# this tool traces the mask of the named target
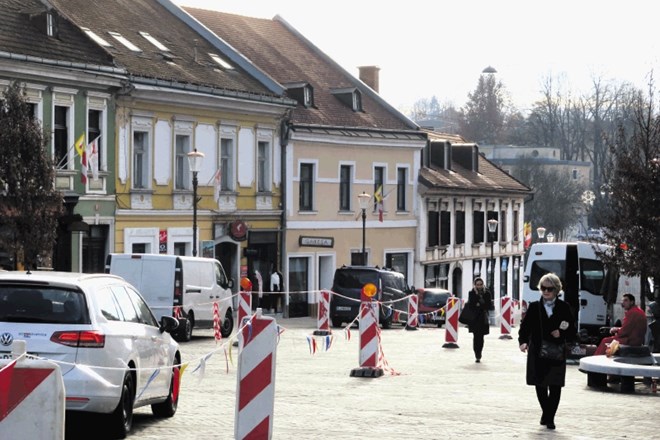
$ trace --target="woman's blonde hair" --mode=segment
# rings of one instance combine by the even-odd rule
[[[550,272],[551,273],[547,273],[540,278],[537,288],[540,292],[541,286],[544,282],[550,282],[554,286],[556,297],[562,289],[562,283],[559,277],[555,274]]]

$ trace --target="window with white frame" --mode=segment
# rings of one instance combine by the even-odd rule
[[[264,141],[258,141],[257,162],[257,192],[266,192],[270,191],[270,171],[271,167],[270,152],[270,142]]]
[[[149,173],[151,157],[150,156],[150,139],[149,132],[145,131],[133,130],[133,188],[138,189],[145,189],[149,188]]]
[[[175,189],[181,190],[190,188],[188,157],[187,155],[190,151],[191,139],[189,135],[185,134],[175,134]]]
[[[380,187],[381,193],[381,198],[385,193],[385,186],[384,188],[385,180],[385,167],[378,166],[374,168],[374,185],[373,194],[376,194]],[[374,211],[378,211],[378,202],[375,197],[373,197],[374,207],[373,206]]]
[[[397,211],[401,212],[406,211],[406,190],[407,172],[407,168],[397,168]]]
[[[314,179],[314,164],[308,163],[301,163],[300,166],[299,191],[299,211],[313,211],[314,197],[313,193],[314,191],[313,185]]]
[[[220,141],[220,157],[221,179],[221,191],[229,191],[233,190],[234,172],[234,140],[231,138],[226,138],[222,137]]]
[[[340,165],[340,177],[339,200],[339,211],[351,211],[351,195],[352,173],[352,165]]]
[[[103,120],[102,118],[103,112],[99,110],[89,109],[88,112],[88,119],[87,142],[90,143],[95,141],[95,158],[91,160],[96,160],[99,168],[97,169],[104,169],[104,164],[102,161],[104,151],[103,150],[104,146],[102,140],[102,126]]]
[[[69,150],[69,146],[74,143],[69,141],[70,111],[70,107],[55,105],[54,108],[54,123],[53,130],[54,136],[53,141],[54,157],[54,161],[58,168],[63,168],[68,169],[72,168],[72,164],[68,164]]]

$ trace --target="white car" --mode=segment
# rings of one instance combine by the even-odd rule
[[[65,386],[66,410],[106,414],[108,427],[116,437],[124,438],[131,429],[134,408],[150,404],[155,417],[171,417],[177,411],[181,357],[178,344],[169,334],[179,325],[174,318],[166,316],[159,323],[139,293],[122,278],[113,275],[34,271],[36,272],[0,272],[0,358],[10,358],[12,340],[26,340],[27,354],[56,361],[61,369]]]

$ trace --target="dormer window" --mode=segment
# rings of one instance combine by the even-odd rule
[[[354,111],[357,112],[362,111],[362,105],[361,92],[357,88],[353,87],[348,88],[334,89],[330,92],[339,99],[343,103]]]
[[[301,105],[307,108],[313,107],[314,103],[314,98],[313,87],[309,83],[305,82],[298,82],[296,83],[290,83],[284,84],[287,90],[287,93],[290,98],[294,99]]]
[[[55,20],[54,16],[53,16],[52,12],[48,12],[46,15],[46,27],[47,35],[50,37],[54,37],[56,33]]]

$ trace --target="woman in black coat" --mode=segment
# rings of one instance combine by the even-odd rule
[[[550,429],[555,429],[554,417],[558,407],[561,395],[561,388],[565,385],[566,363],[565,357],[561,360],[550,360],[538,357],[542,339],[556,343],[563,347],[565,342],[573,340],[576,334],[575,320],[569,304],[557,298],[563,288],[558,276],[553,273],[548,273],[541,277],[538,286],[542,296],[540,301],[531,302],[520,326],[518,339],[521,351],[527,353],[526,381],[527,385],[535,386],[537,397],[542,410],[542,415],[540,423]]]
[[[483,279],[477,276],[474,280],[473,289],[469,291],[466,307],[472,307],[476,312],[476,318],[469,325],[469,332],[473,334],[473,350],[475,354],[475,362],[479,363],[482,356],[482,352],[484,344],[484,335],[489,334],[489,323],[488,314],[492,307],[492,301],[490,292],[485,288]]]

